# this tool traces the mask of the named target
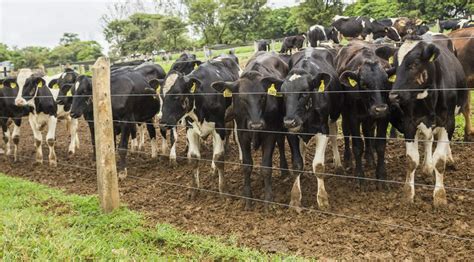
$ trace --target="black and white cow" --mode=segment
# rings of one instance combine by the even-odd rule
[[[22,120],[22,117],[27,116],[29,113],[28,109],[23,107],[17,107],[15,104],[15,100],[18,95],[19,87],[17,83],[16,78],[9,78],[4,79],[0,85],[0,124],[2,129],[3,135],[3,140],[5,144],[5,149],[4,149],[6,156],[10,156],[12,154],[11,149],[11,142],[13,142],[13,158],[15,162],[18,160],[18,147],[20,139],[20,128]],[[13,131],[11,132],[9,127],[13,122]]]
[[[452,164],[453,160],[450,145],[450,141],[453,135],[455,127],[455,115],[465,109],[468,104],[465,74],[459,61],[451,50],[449,50],[444,42],[449,41],[446,37],[445,41],[426,41],[419,39],[407,41],[401,46],[396,56],[396,71],[393,73],[396,77],[390,96],[390,102],[397,108],[399,119],[397,127],[404,135],[406,142],[407,168],[406,179],[404,190],[405,198],[408,202],[413,202],[415,193],[415,171],[420,161],[418,146],[418,139],[424,139],[425,154],[423,168],[423,172],[430,175],[434,173],[436,180],[433,196],[435,206],[442,206],[447,204],[446,194],[443,181],[447,162]],[[433,154],[432,147],[435,136],[437,140],[437,145]]]
[[[264,178],[265,190],[265,201],[272,201],[273,197],[271,185],[272,173],[272,159],[275,145],[278,144],[280,155],[280,167],[285,174],[288,168],[284,150],[284,142],[285,136],[280,132],[284,131],[283,124],[284,107],[283,106],[283,98],[277,92],[274,82],[283,80],[288,72],[288,65],[279,58],[277,54],[262,52],[257,52],[250,60],[239,79],[235,81],[219,82],[212,84],[214,88],[225,96],[232,96],[232,104],[235,115],[235,126],[237,134],[237,143],[239,147],[239,157],[242,164],[242,170],[244,177],[244,186],[245,208],[250,210],[252,197],[251,184],[251,175],[253,167],[252,150],[252,142],[255,149],[259,149],[261,146],[263,152],[261,168],[261,172]]]
[[[290,36],[284,38],[280,52],[280,53],[285,54],[289,53],[288,52],[292,53],[293,49],[299,50],[299,49],[303,48],[304,43],[306,39],[306,34],[304,33],[300,35]]]
[[[339,44],[341,36],[335,27],[326,27],[319,25],[315,25],[311,26],[307,34],[309,43],[311,47],[315,47],[319,46],[320,43],[324,41],[331,41],[337,44]]]
[[[269,52],[271,49],[271,48],[270,44],[268,40],[260,40],[256,42],[257,46],[257,51],[265,51]]]
[[[224,173],[224,142],[226,137],[225,124],[226,103],[226,99],[211,87],[212,83],[218,81],[233,81],[237,79],[239,75],[239,66],[235,63],[233,59],[225,58],[219,58],[202,64],[188,75],[176,71],[170,72],[165,80],[160,82],[163,99],[162,117],[160,120],[161,127],[167,129],[174,128],[183,118],[187,122],[188,158],[194,170],[193,174],[192,185],[195,189],[200,187],[199,173],[199,161],[201,157],[201,140],[211,134],[213,141],[213,154],[212,169],[219,174],[219,192],[223,193],[226,192],[226,185]],[[191,198],[195,198],[197,190],[191,190]]]
[[[346,46],[341,49],[336,59],[337,69],[342,86],[345,91],[342,116],[343,116],[342,122],[345,144],[344,158],[346,166],[351,164],[350,138],[352,138],[352,149],[355,159],[355,174],[360,177],[364,177],[364,169],[362,163],[362,155],[364,152],[364,142],[365,144],[365,156],[367,165],[371,166],[374,162],[373,147],[377,152],[376,179],[386,179],[385,158],[386,134],[389,120],[388,115],[388,92],[391,86],[386,71],[389,66],[388,61],[377,55],[381,53],[379,50],[386,50],[385,46],[377,48],[373,45],[360,41],[355,41]],[[378,187],[386,185],[382,182],[377,184]],[[363,132],[364,140],[361,135],[361,126]],[[376,129],[376,138],[373,137]],[[363,184],[362,178],[359,183]]]
[[[341,114],[343,95],[337,92],[341,90],[337,73],[333,63],[334,58],[331,52],[324,48],[308,48],[293,55],[290,62],[290,71],[284,82],[275,82],[276,86],[281,86],[285,107],[284,125],[290,132],[299,135],[300,143],[290,143],[294,168],[298,170],[303,170],[304,165],[305,149],[310,141],[314,137],[316,141],[315,155],[312,163],[313,171],[318,180],[317,202],[320,208],[326,208],[330,205],[324,183],[325,161],[325,151],[328,141],[331,140],[335,167],[339,170],[343,170],[337,145],[337,120]],[[300,174],[298,174],[292,189],[290,205],[298,210],[301,205],[302,192],[300,184]]]
[[[458,19],[455,19],[451,20],[438,20],[439,32],[443,34],[444,30],[455,30],[463,28],[474,27],[474,21],[468,20],[469,19],[464,19],[456,20]]]
[[[49,153],[48,157],[50,166],[55,167],[57,166],[57,159],[55,151],[55,147],[56,139],[55,135],[57,122],[57,105],[52,93],[48,87],[46,82],[40,74],[33,74],[27,77],[25,81],[20,82],[20,77],[24,72],[20,71],[17,81],[19,85],[19,91],[15,101],[16,106],[28,108],[29,112],[28,118],[30,126],[34,135],[36,151],[36,163],[43,164],[43,158],[42,145],[44,140],[42,132],[46,126],[47,128],[46,142],[49,148]],[[27,70],[27,74],[31,73],[31,70]]]
[[[111,93],[112,111],[114,122],[115,135],[121,134],[121,138],[118,146],[120,158],[118,168],[120,178],[123,179],[127,177],[127,169],[126,158],[129,139],[133,132],[136,132],[136,123],[145,123],[151,140],[152,156],[153,158],[157,157],[156,131],[153,123],[153,119],[160,109],[160,100],[154,89],[148,84],[154,79],[159,79],[164,77],[164,72],[159,65],[151,64],[145,64],[130,70],[117,73],[111,73]],[[74,118],[84,117],[88,123],[91,134],[91,139],[93,146],[95,145],[94,128],[94,121],[92,101],[92,81],[90,77],[80,75],[77,80],[73,90],[73,99],[71,109],[71,116]]]
[[[391,26],[386,26],[385,23],[381,23],[370,18],[364,17],[342,17],[335,20],[331,25],[338,30],[345,38],[361,38],[368,41],[372,41],[377,39],[386,37],[394,41],[400,41],[400,35],[398,31],[395,27]]]

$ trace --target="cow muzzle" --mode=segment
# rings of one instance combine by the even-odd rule
[[[395,93],[390,93],[389,96],[389,100],[391,104],[399,104],[400,102],[400,98],[399,94]]]
[[[386,116],[388,111],[388,105],[386,104],[383,104],[379,105],[375,105],[371,107],[371,114],[376,118],[382,118]]]
[[[15,101],[15,105],[19,107],[22,107],[27,106],[28,103],[27,102],[24,98],[20,97],[22,98],[16,98]]]
[[[265,126],[265,123],[262,121],[253,122],[255,121],[249,121],[248,124],[248,128],[252,130],[263,130]]]
[[[290,131],[291,132],[296,132],[300,131],[301,127],[301,122],[294,118],[289,118],[285,117],[284,120],[284,127]]]

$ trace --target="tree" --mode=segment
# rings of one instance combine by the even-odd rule
[[[299,32],[306,32],[311,25],[318,24],[326,26],[331,23],[331,18],[337,14],[341,14],[342,12],[343,5],[341,0],[307,0],[296,7],[292,9],[292,19],[294,19],[298,25]]]
[[[78,34],[74,33],[65,33],[64,32],[63,37],[60,38],[60,45],[68,45],[73,43],[76,42],[80,41]]]
[[[3,61],[10,60],[11,58],[10,52],[7,45],[2,43],[0,43],[0,62]]]
[[[293,35],[298,33],[298,26],[293,16],[291,16],[291,8],[288,7],[284,8],[275,9],[265,8],[261,10],[263,18],[258,28],[253,35],[255,39],[274,39],[281,38],[288,35]]]
[[[204,44],[222,43],[222,36],[225,30],[227,25],[220,22],[218,18],[218,14],[219,2],[216,0],[187,0],[186,2],[188,9],[189,14],[188,19],[195,30],[203,35]]]
[[[48,57],[49,49],[44,47],[37,47],[33,46],[31,47],[27,47],[20,49],[13,49],[11,59],[17,69],[20,68],[32,68],[47,64],[49,63]]]

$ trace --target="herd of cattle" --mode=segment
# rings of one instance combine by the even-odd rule
[[[253,165],[253,151],[262,149],[261,175],[264,179],[265,201],[272,201],[272,162],[275,146],[279,149],[281,173],[285,176],[289,171],[285,153],[285,140],[289,143],[295,180],[292,187],[290,205],[297,209],[301,207],[302,194],[300,177],[304,168],[305,150],[312,139],[316,142],[312,168],[317,180],[317,202],[320,208],[328,208],[329,202],[324,182],[326,147],[330,140],[336,171],[343,172],[355,162],[354,174],[363,179],[366,168],[375,165],[376,179],[386,180],[385,155],[387,131],[389,123],[404,135],[406,141],[407,171],[404,192],[407,200],[413,202],[415,171],[420,161],[418,141],[424,144],[423,173],[435,175],[434,206],[441,206],[447,203],[443,181],[446,165],[453,162],[450,143],[455,127],[455,115],[462,112],[466,119],[465,138],[471,135],[469,89],[474,87],[474,28],[458,29],[447,36],[428,32],[418,37],[419,28],[409,28],[413,21],[401,19],[378,21],[357,17],[335,19],[332,29],[313,25],[308,34],[311,45],[291,55],[262,51],[257,52],[242,70],[235,55],[222,55],[205,62],[198,61],[192,54],[183,54],[167,73],[158,64],[146,63],[136,66],[111,67],[111,93],[115,135],[120,137],[118,144],[119,159],[118,168],[121,178],[125,178],[127,173],[126,157],[130,139],[132,148],[143,148],[143,139],[136,141],[145,126],[151,140],[151,156],[157,158],[158,148],[154,122],[159,118],[159,128],[162,138],[161,153],[168,155],[171,163],[176,164],[177,126],[186,126],[187,157],[193,169],[192,186],[199,189],[201,144],[208,136],[212,137],[213,152],[212,169],[218,176],[218,188],[221,193],[227,192],[224,169],[226,144],[233,132],[238,147],[244,181],[245,208],[251,208],[251,176]],[[94,145],[94,121],[92,99],[92,78],[69,69],[57,76],[47,77],[23,68],[16,76],[5,79],[0,87],[0,121],[3,131],[6,155],[13,155],[14,161],[18,159],[21,118],[27,117],[33,132],[36,150],[36,162],[43,163],[42,143],[46,142],[49,148],[49,164],[56,167],[55,134],[57,121],[64,118],[70,131],[69,153],[74,154],[79,145],[77,131],[79,118],[83,117],[87,122]],[[338,41],[341,35],[348,37],[378,38],[379,31],[389,37],[391,29],[402,44],[375,44],[369,41],[351,40],[348,45],[317,46],[328,40]],[[344,136],[344,169],[337,146],[338,121],[340,117]],[[437,144],[433,154],[432,146],[436,137]],[[169,131],[171,145],[165,139]],[[47,130],[46,141],[42,133]],[[192,198],[197,190],[192,190]]]

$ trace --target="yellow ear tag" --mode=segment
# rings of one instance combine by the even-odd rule
[[[159,84],[156,88],[156,94],[158,94],[159,95],[161,90],[161,86]]]
[[[324,93],[325,88],[325,84],[323,80],[322,80],[318,89],[318,92],[322,93],[323,91]]]
[[[357,81],[351,78],[348,78],[349,82],[349,84],[353,87],[355,87],[357,85]]]
[[[275,84],[272,84],[270,88],[267,90],[267,94],[273,96],[278,97],[282,97],[282,95],[278,93],[276,89]]]
[[[388,61],[391,66],[394,62],[394,56],[390,56],[392,57],[389,57]]]
[[[11,88],[16,88],[17,86],[17,84],[16,83],[12,83],[10,84]]]
[[[227,98],[233,97],[232,96],[232,91],[230,89],[226,88],[223,93],[223,96]]]
[[[190,93],[195,93],[196,89],[196,83],[193,83],[193,86],[191,88]]]
[[[52,88],[55,89],[59,89],[59,84],[55,83],[57,84],[54,84]]]
[[[42,88],[43,86],[43,82],[39,82],[37,86],[38,88]]]
[[[72,96],[72,92],[73,91],[69,90],[66,95],[67,97],[71,97]]]
[[[435,59],[435,54],[433,54],[430,58],[429,62],[433,62]]]
[[[389,82],[394,83],[396,80],[396,75],[395,74],[390,77],[389,76],[389,80],[388,78]]]

